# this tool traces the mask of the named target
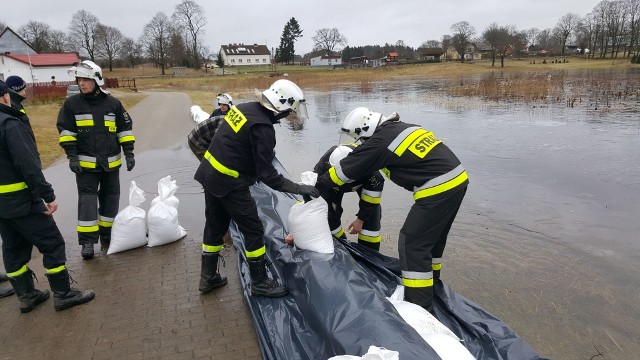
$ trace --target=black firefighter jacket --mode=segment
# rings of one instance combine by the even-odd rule
[[[67,99],[60,110],[57,121],[57,127],[60,134],[59,143],[64,149],[68,157],[77,156],[84,171],[94,172],[99,171],[114,171],[122,165],[121,147],[125,155],[133,153],[135,139],[132,130],[132,120],[122,105],[120,101],[108,94],[99,91],[94,95],[77,94]]]

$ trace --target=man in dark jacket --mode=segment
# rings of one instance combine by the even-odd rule
[[[33,279],[34,275],[27,265],[31,258],[32,249],[34,244],[43,255],[43,263],[54,297],[54,306],[57,311],[91,301],[95,295],[92,290],[82,291],[70,287],[70,278],[66,268],[65,243],[52,216],[57,209],[54,191],[43,175],[33,133],[28,123],[21,119],[21,112],[11,107],[11,99],[8,86],[0,81],[0,234],[2,241],[3,259],[8,278],[20,301],[20,310],[24,313],[29,312],[49,298],[49,292],[35,289]]]
[[[359,210],[356,216],[356,220],[352,222],[347,231],[352,234],[358,234],[358,243],[375,250],[379,250],[381,238],[380,231],[381,209],[380,203],[381,195],[384,185],[384,178],[378,170],[361,177],[353,182],[321,192],[321,196],[329,203],[328,218],[331,232],[335,237],[347,239],[341,223],[342,207],[342,200],[345,193],[356,192],[359,198]],[[325,173],[333,166],[337,164],[352,151],[356,148],[355,144],[344,144],[346,145],[333,146],[322,156],[314,168],[314,172],[321,175]]]
[[[222,94],[218,94],[216,100],[217,105],[218,107],[212,112],[211,117],[223,115],[226,115],[227,113],[233,105],[233,100],[232,98],[229,94],[226,93]]]
[[[318,197],[319,193],[314,187],[301,184],[296,184],[280,175],[272,164],[276,142],[274,126],[281,119],[294,112],[300,117],[306,117],[306,106],[303,93],[297,85],[287,80],[277,80],[270,88],[259,94],[259,101],[240,104],[231,108],[219,126],[194,177],[198,181],[203,185],[205,192],[205,216],[206,220],[203,239],[202,268],[199,290],[204,294],[227,283],[227,279],[220,276],[217,269],[219,254],[223,245],[223,236],[227,232],[231,219],[235,222],[243,235],[252,283],[251,290],[253,296],[281,297],[288,293],[287,289],[268,277],[264,256],[266,249],[263,238],[264,232],[263,225],[259,218],[255,201],[251,196],[249,187],[259,180],[274,189],[306,196]]]
[[[82,247],[81,254],[84,259],[91,259],[94,255],[94,244],[100,240],[103,249],[107,249],[110,243],[111,227],[119,209],[120,186],[119,169],[122,163],[121,152],[124,152],[127,170],[131,171],[135,165],[134,154],[134,138],[132,130],[132,120],[120,102],[102,89],[104,82],[101,69],[93,62],[86,60],[69,69],[69,75],[75,76],[82,93],[68,97],[60,110],[57,121],[57,127],[60,134],[59,141],[69,160],[69,167],[76,177],[78,192],[78,222],[77,229],[79,243]]]
[[[450,149],[431,132],[419,126],[399,121],[399,116],[395,113],[385,118],[380,114],[360,106],[348,114],[341,129],[357,141],[363,142],[355,150],[319,177],[317,185],[321,190],[350,183],[362,175],[381,169],[391,181],[412,192],[415,202],[411,208],[399,235],[398,248],[406,300],[432,311],[433,284],[440,279],[441,259],[446,244],[447,236],[466,192],[468,181],[468,176],[460,161]]]

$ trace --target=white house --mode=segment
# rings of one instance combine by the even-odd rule
[[[29,83],[59,81],[73,81],[76,79],[66,73],[68,69],[80,60],[76,53],[61,53],[57,54],[0,54],[0,80],[4,80],[8,77],[14,75],[20,76],[25,82]]]
[[[32,47],[10,28],[6,27],[0,34],[0,53],[5,54],[9,53],[12,54],[38,54]]]
[[[310,66],[317,67],[329,67],[342,66],[342,57],[339,55],[335,55],[331,56],[320,56],[314,57],[310,59]]]
[[[255,66],[264,65],[269,66],[271,63],[271,54],[266,45],[262,45],[254,44],[252,45],[238,44],[221,45],[221,55],[224,60],[225,66]]]

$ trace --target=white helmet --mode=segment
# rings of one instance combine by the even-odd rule
[[[342,130],[344,132],[356,140],[358,140],[372,136],[378,126],[381,122],[382,114],[377,112],[373,112],[367,108],[363,107],[358,107],[350,112],[346,117],[343,123]]]
[[[331,166],[335,166],[350,153],[353,151],[353,148],[349,146],[345,145],[338,145],[332,152],[329,158],[329,163]]]
[[[93,62],[88,60],[85,60],[72,67],[68,70],[68,74],[77,78],[87,78],[95,80],[98,86],[104,86],[104,81],[101,68]]]
[[[229,106],[230,107],[233,105],[232,100],[233,100],[231,96],[229,94],[225,93],[223,94],[218,94],[217,98],[216,99],[218,105],[220,105],[224,104]]]
[[[269,89],[262,92],[262,96],[260,102],[263,106],[277,113],[280,113],[289,109],[295,112],[299,118],[307,118],[307,110],[303,92],[296,84],[288,80],[281,79],[274,82]]]

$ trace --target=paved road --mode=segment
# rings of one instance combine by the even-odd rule
[[[250,315],[243,300],[237,267],[237,253],[230,245],[223,251],[227,265],[220,271],[230,279],[227,286],[202,297],[198,291],[201,240],[204,223],[202,188],[191,178],[198,164],[185,143],[186,135],[193,126],[189,111],[192,102],[184,93],[150,93],[148,97],[130,110],[136,137],[136,168],[131,172],[121,171],[121,209],[128,205],[128,190],[131,179],[147,192],[146,201],[142,206],[146,211],[157,190],[157,180],[170,174],[180,187],[176,194],[180,201],[180,223],[188,232],[186,238],[165,246],[151,248],[145,247],[113,255],[101,254],[91,261],[82,261],[75,231],[75,216],[77,197],[74,180],[64,161],[46,169],[45,174],[54,187],[60,208],[54,216],[67,242],[67,265],[79,288],[90,288],[96,291],[96,299],[91,303],[61,312],[55,312],[51,299],[29,314],[20,314],[17,299],[13,297],[0,299],[0,359],[262,359]],[[39,253],[35,251],[29,265],[37,275],[39,289],[48,288]]]

